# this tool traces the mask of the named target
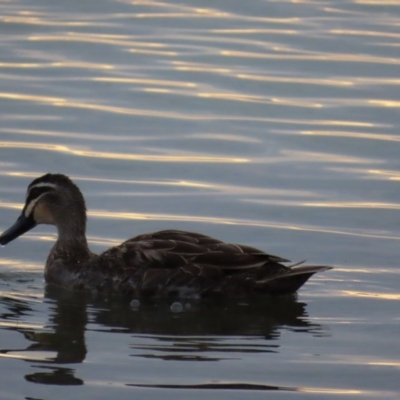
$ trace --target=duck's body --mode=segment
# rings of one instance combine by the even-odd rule
[[[0,236],[0,244],[4,245],[40,223],[52,224],[58,227],[58,238],[47,259],[45,270],[46,281],[72,290],[87,290],[107,294],[116,294],[132,297],[190,297],[225,296],[229,297],[262,294],[274,295],[294,293],[316,272],[331,269],[326,266],[286,266],[282,264],[289,261],[270,255],[252,247],[226,243],[201,234],[181,231],[168,230],[137,236],[98,255],[91,252],[88,247],[85,235],[86,223],[86,209],[83,197],[78,187],[66,176],[59,174],[48,174],[34,180],[28,187],[26,203],[21,215],[15,224]]]

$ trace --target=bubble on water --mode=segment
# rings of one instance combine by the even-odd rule
[[[172,302],[171,308],[170,306],[171,311],[175,313],[179,313],[183,311],[183,305],[179,302],[174,302],[173,304]]]
[[[135,299],[133,299],[130,303],[130,307],[136,309],[140,307],[140,303],[139,300]]]

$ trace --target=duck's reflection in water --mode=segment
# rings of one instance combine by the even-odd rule
[[[153,338],[153,341],[130,341],[129,349],[121,349],[121,354],[126,354],[127,350],[135,352],[132,362],[138,357],[180,360],[207,361],[219,361],[235,354],[247,352],[280,352],[279,340],[282,330],[289,330],[319,336],[327,335],[320,325],[311,322],[306,311],[306,303],[298,301],[295,296],[211,302],[182,302],[183,310],[178,313],[171,311],[171,301],[143,302],[134,310],[128,302],[99,299],[87,294],[70,292],[50,285],[46,287],[45,302],[50,304],[48,321],[44,327],[33,327],[23,323],[26,315],[31,314],[29,303],[21,305],[21,299],[17,303],[12,299],[0,300],[7,309],[8,315],[13,312],[15,320],[19,321],[18,325],[6,328],[20,331],[31,343],[26,349],[0,349],[1,353],[30,362],[33,368],[42,370],[25,376],[28,381],[43,384],[68,385],[80,385],[84,383],[82,379],[75,376],[75,370],[62,365],[84,362],[87,354],[85,331],[90,330],[141,337]],[[229,341],[237,336],[257,339],[257,344],[244,341]],[[6,312],[0,318],[4,319]]]

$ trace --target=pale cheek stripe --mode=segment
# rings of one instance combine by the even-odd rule
[[[29,218],[32,213],[35,206],[41,197],[45,195],[47,193],[44,193],[38,197],[34,199],[27,205],[25,209],[25,213],[24,213],[26,218]]]
[[[30,214],[32,213],[33,209],[36,204],[38,200],[39,199],[35,199],[31,201],[27,206],[25,210],[25,217],[28,218],[29,218]]]

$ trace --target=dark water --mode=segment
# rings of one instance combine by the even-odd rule
[[[172,2],[99,0],[95,2],[27,1],[0,2],[0,232],[10,226],[20,211],[28,182],[46,172],[62,172],[73,177],[85,194],[89,211],[88,237],[95,252],[138,234],[168,228],[198,231],[234,243],[244,243],[293,260],[334,265],[336,269],[314,277],[294,298],[184,303],[182,312],[172,312],[168,302],[142,304],[135,310],[127,304],[46,287],[43,278],[43,264],[56,235],[52,227],[40,227],[0,250],[0,399],[143,399],[363,398],[399,399],[400,347],[399,276],[400,120],[400,3],[396,1],[200,1]]]

